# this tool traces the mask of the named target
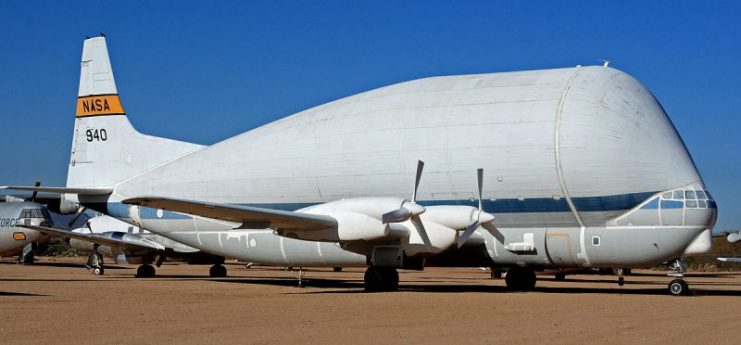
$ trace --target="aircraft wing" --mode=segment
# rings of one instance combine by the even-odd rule
[[[32,191],[52,193],[63,194],[73,194],[93,196],[106,195],[112,193],[113,189],[109,188],[79,188],[57,187],[31,186],[0,186],[0,189],[4,189],[26,191]]]
[[[71,238],[89,242],[96,244],[114,246],[143,249],[149,250],[164,251],[165,247],[155,242],[137,237],[138,240],[133,240],[127,239],[122,236],[119,238],[104,236],[93,233],[86,234],[56,229],[47,227],[24,225],[22,227],[29,229],[38,231],[47,235],[63,238]]]
[[[181,199],[157,197],[138,197],[123,200],[122,203],[160,209],[238,223],[242,223],[243,227],[254,228],[270,228],[275,230],[294,231],[306,231],[321,230],[337,226],[337,220],[329,216],[244,206],[203,202]]]
[[[741,263],[741,258],[730,258],[720,257],[716,260],[723,262],[734,262]]]

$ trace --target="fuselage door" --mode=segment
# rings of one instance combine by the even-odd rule
[[[572,238],[575,237],[566,230],[552,229],[548,229],[546,235],[546,251],[549,259],[554,265],[561,266],[573,266],[576,262],[575,257],[577,247]]]

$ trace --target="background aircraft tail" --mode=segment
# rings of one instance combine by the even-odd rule
[[[105,36],[85,39],[83,48],[80,79],[73,139],[67,181],[67,187],[107,188],[150,169],[198,150],[204,146],[141,134],[134,129],[128,119],[118,94],[109,58]]]

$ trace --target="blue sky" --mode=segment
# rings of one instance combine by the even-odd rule
[[[628,72],[652,90],[664,106],[685,141],[709,188],[719,201],[720,217],[716,231],[741,227],[741,161],[738,156],[741,142],[741,24],[741,2],[625,1],[589,1],[425,2],[403,1],[373,2],[349,1],[246,2],[158,1],[119,2],[1,1],[0,6],[0,160],[0,184],[32,184],[37,177],[47,185],[65,185],[77,91],[82,40],[87,35],[106,33],[121,98],[134,126],[145,133],[205,144],[210,144],[309,107],[380,86],[420,77],[599,64],[599,59],[610,59],[612,66]]]

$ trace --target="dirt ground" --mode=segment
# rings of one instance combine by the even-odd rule
[[[670,279],[661,272],[639,271],[628,277],[624,287],[619,287],[615,276],[573,275],[563,282],[556,282],[552,276],[539,276],[537,291],[524,293],[506,292],[503,279],[489,279],[489,273],[481,270],[429,268],[422,272],[400,271],[401,291],[390,293],[362,293],[363,269],[347,269],[339,273],[326,269],[309,270],[306,275],[307,288],[296,288],[296,273],[265,267],[246,268],[242,265],[228,264],[230,278],[207,278],[208,267],[166,263],[159,269],[157,279],[135,279],[135,265],[108,266],[105,276],[93,276],[83,268],[82,259],[43,259],[33,266],[23,266],[7,261],[0,264],[0,344],[153,344],[157,343],[208,344],[337,343],[347,344],[474,343],[519,344],[740,344],[738,320],[741,312],[741,273],[691,274],[687,279],[696,294],[691,297],[667,296],[666,287]]]

